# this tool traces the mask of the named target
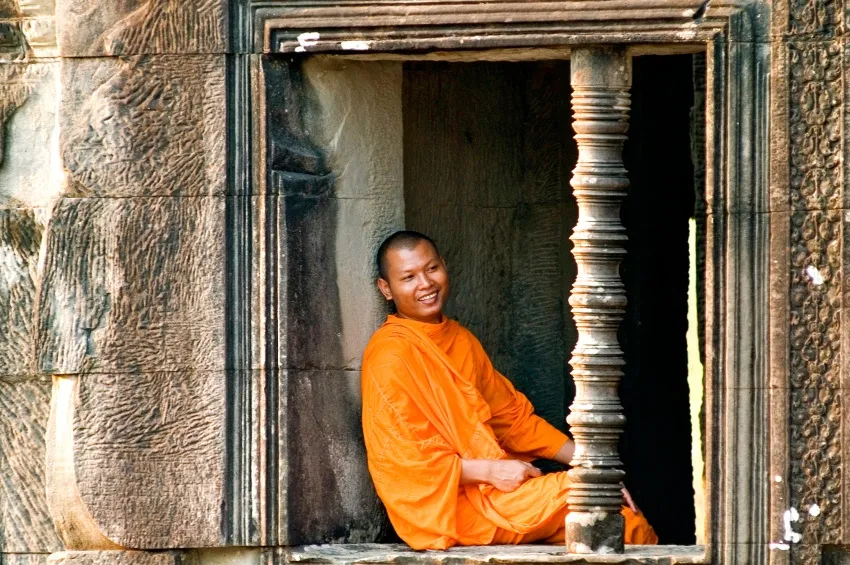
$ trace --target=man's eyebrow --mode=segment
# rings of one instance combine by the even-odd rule
[[[409,274],[416,271],[419,267],[411,267],[404,269],[400,269],[400,273],[403,275],[404,274]],[[425,269],[426,268],[437,261],[432,259],[428,262],[424,264]]]

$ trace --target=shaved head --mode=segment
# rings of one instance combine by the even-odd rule
[[[390,250],[411,250],[415,248],[422,242],[428,242],[439,255],[439,252],[435,243],[431,238],[419,232],[408,230],[405,230],[396,232],[384,240],[377,252],[377,264],[379,275],[382,279],[387,279],[388,272],[387,255]]]

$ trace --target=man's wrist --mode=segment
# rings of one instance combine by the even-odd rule
[[[494,476],[494,465],[497,460],[477,459],[462,459],[462,484],[467,484],[471,483],[480,484],[492,484]]]
[[[482,477],[482,481],[487,484],[492,484],[494,475],[493,467],[495,460],[482,460],[483,464]]]

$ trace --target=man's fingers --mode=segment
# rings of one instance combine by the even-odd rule
[[[627,506],[635,513],[639,513],[639,510],[633,500],[630,494],[624,486],[622,489],[622,493]]]
[[[538,477],[542,475],[542,471],[538,468],[533,466],[534,465],[529,465],[529,473],[528,471],[529,476],[534,477]]]

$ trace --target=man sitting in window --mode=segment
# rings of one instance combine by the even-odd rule
[[[363,427],[371,476],[398,535],[414,549],[445,549],[455,545],[563,543],[566,497],[570,484],[566,471],[544,475],[528,461],[543,457],[568,465],[575,445],[569,438],[534,413],[531,403],[494,368],[478,340],[465,328],[442,314],[450,290],[447,269],[433,241],[425,235],[404,230],[389,237],[378,250],[379,288],[386,299],[393,302],[396,310],[373,336],[364,353],[362,372]],[[626,521],[625,543],[657,544],[655,532],[625,494],[631,506],[622,508]]]

